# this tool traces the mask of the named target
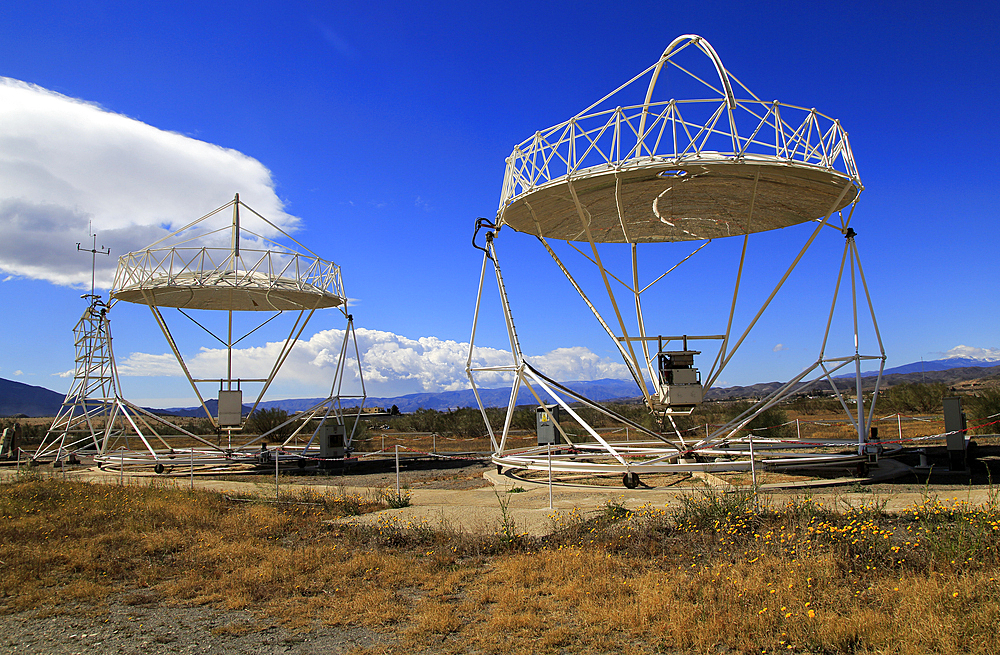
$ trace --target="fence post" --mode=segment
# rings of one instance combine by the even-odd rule
[[[548,445],[548,479],[549,501],[549,509],[552,510],[553,508],[552,476],[552,445],[550,442]]]

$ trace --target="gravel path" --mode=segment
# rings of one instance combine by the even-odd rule
[[[309,655],[345,653],[383,643],[383,637],[365,628],[336,628],[319,625],[309,631],[295,632],[271,623],[263,622],[251,613],[219,610],[206,607],[163,607],[140,591],[115,597],[105,608],[97,609],[85,605],[63,606],[55,616],[32,611],[0,616],[0,652],[54,655],[150,655],[188,653],[267,655],[292,652]]]

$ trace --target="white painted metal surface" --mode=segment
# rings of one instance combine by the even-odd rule
[[[261,459],[262,453],[300,460],[319,454],[319,443],[313,443],[327,422],[348,426],[345,446],[349,451],[366,397],[352,315],[348,311],[339,267],[317,256],[271,222],[240,201],[238,194],[235,199],[144,249],[121,256],[112,291],[113,305],[119,300],[148,306],[216,433],[206,436],[180,426],[179,421],[156,415],[125,399],[119,383],[110,397],[105,394],[106,413],[98,460],[104,466],[154,466],[159,473],[176,464],[178,453],[202,466],[245,465]],[[248,417],[258,406],[316,310],[335,307],[346,320],[345,335],[328,397],[263,435],[242,435]],[[225,369],[210,377],[193,376],[162,310],[171,308],[216,339],[226,348]],[[291,327],[284,339],[275,339],[281,346],[266,378],[240,375],[233,361],[233,350],[240,342],[285,312],[292,312]],[[234,313],[264,313],[260,323],[241,336],[234,333]],[[349,363],[356,365],[358,392],[344,389]],[[207,326],[211,317],[228,319],[224,335],[216,334]],[[204,398],[218,395],[220,414],[212,414]],[[108,335],[110,378],[118,381]],[[274,434],[292,424],[291,436],[276,439]],[[241,400],[248,397],[251,407],[244,415]],[[231,208],[232,220],[219,222]],[[344,406],[357,401],[357,407]]]
[[[885,356],[850,222],[862,188],[847,135],[840,122],[812,109],[761,100],[724,68],[716,51],[701,36],[685,35],[674,40],[655,64],[569,120],[539,132],[517,145],[509,155],[496,219],[477,221],[477,234],[485,228],[484,258],[466,368],[478,400],[477,375],[505,372],[514,377],[505,423],[494,428],[480,400],[498,466],[547,467],[547,451],[509,451],[510,421],[522,386],[530,390],[539,404],[557,403],[582,426],[586,438],[575,443],[564,434],[571,451],[553,454],[555,469],[625,472],[668,469],[735,470],[753,466],[752,458],[709,465],[699,459],[736,438],[750,420],[811,381],[828,380],[855,427],[860,454],[872,416],[855,406],[856,413],[833,383],[834,373],[853,363],[859,396],[861,365],[864,360],[884,366]],[[623,445],[608,440],[573,412],[570,403],[579,402],[610,416],[614,413],[567,390],[528,364],[521,350],[500,267],[495,241],[505,226],[535,236],[612,340],[651,411],[662,417],[662,431],[630,425],[664,446]],[[673,394],[659,368],[660,356],[696,340],[700,352],[713,343],[719,346],[702,381],[705,391],[716,382],[812,244],[832,228],[847,239],[818,359],[799,376],[742,415],[698,441],[685,443],[671,416],[691,411],[697,393]],[[642,296],[716,239],[737,236],[744,243],[733,281],[731,309],[716,334],[663,335],[648,330]],[[771,293],[744,327],[736,325],[737,303],[744,280],[744,267],[751,235],[804,223],[814,226]],[[513,358],[508,366],[476,367],[472,365],[484,285],[489,267],[494,272]],[[855,353],[830,357],[826,348],[846,266],[850,274]],[[699,240],[693,251],[650,282],[640,278],[640,248],[657,262],[657,243]],[[701,90],[697,96],[657,100],[657,82],[667,70]],[[587,289],[583,277],[555,250],[555,240],[562,240],[598,274],[599,290]],[[863,354],[859,348],[859,297],[863,292],[879,353]],[[607,244],[628,244],[631,270],[614,272],[601,257]],[[696,71],[696,62],[681,61],[683,52],[707,57],[710,73]],[[763,443],[755,451],[780,466],[782,456]],[[598,311],[597,294],[605,294],[610,313]],[[827,455],[816,453],[814,464],[831,461]]]
[[[59,461],[80,450],[99,452],[102,447],[105,430],[118,391],[114,372],[107,304],[93,293],[89,297],[90,303],[74,328],[75,354],[75,366],[72,384],[57,415],[33,456],[35,460],[52,458]]]
[[[299,243],[277,226],[240,201],[238,194],[235,199],[142,250],[120,256],[112,293],[114,299],[160,307],[236,311],[311,310],[338,306],[345,302],[340,271],[336,264],[322,259]],[[212,218],[231,208],[233,221],[220,227],[212,224]],[[248,218],[277,236],[270,237],[248,228]],[[220,241],[220,236],[229,238],[225,247]],[[210,241],[214,245],[198,245]]]

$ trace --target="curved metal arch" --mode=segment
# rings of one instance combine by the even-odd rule
[[[739,151],[737,131],[733,111],[736,106],[736,100],[729,79],[729,75],[722,62],[720,57],[708,41],[699,35],[687,34],[675,38],[666,48],[654,68],[644,101],[644,108],[639,127],[639,135],[644,134],[646,117],[654,88],[663,65],[669,61],[676,47],[683,42],[685,48],[688,43],[692,43],[708,57],[714,66],[724,89],[734,153]]]

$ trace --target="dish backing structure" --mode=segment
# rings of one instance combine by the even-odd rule
[[[274,458],[342,458],[349,452],[366,397],[352,314],[348,314],[340,267],[323,259],[241,201],[238,195],[231,201],[143,249],[120,256],[109,305],[94,299],[78,326],[77,351],[77,381],[65,400],[64,411],[84,418],[73,421],[57,418],[35,455],[35,459],[68,455],[78,448],[93,446],[103,466],[152,466],[160,473],[168,466],[198,462],[199,466],[270,461]],[[198,400],[215,435],[199,434],[167,416],[155,414],[124,398],[111,346],[108,310],[120,301],[147,305]],[[316,311],[335,307],[347,321],[329,395],[312,407],[259,434],[244,434],[249,417],[255,412]],[[224,346],[225,367],[210,376],[194,376],[163,312],[172,309]],[[240,377],[234,359],[235,346],[286,312],[293,316],[287,336],[280,342],[266,377]],[[356,394],[345,391],[345,377],[350,361],[357,364]],[[263,316],[241,335],[233,315]],[[244,405],[244,387],[252,389],[248,405]],[[87,390],[99,390],[100,398],[87,398]],[[217,394],[215,412],[207,398]]]
[[[683,35],[672,41],[656,63],[569,120],[540,131],[516,146],[508,158],[496,218],[477,220],[473,243],[484,255],[466,369],[490,435],[496,466],[570,473],[622,473],[625,486],[636,486],[641,472],[734,471],[849,463],[865,455],[885,354],[850,221],[863,188],[846,132],[839,121],[812,109],[760,99],[726,69],[714,48],[698,35]],[[567,388],[530,364],[521,350],[495,244],[504,228],[535,236],[613,342],[648,408],[660,421],[660,430],[649,429]],[[674,418],[692,412],[728,365],[811,245],[832,228],[846,239],[817,361],[731,421],[698,438],[684,437]],[[718,239],[742,239],[742,249],[731,289],[728,316],[720,317],[716,334],[654,333],[643,311],[643,296]],[[798,440],[794,443],[748,437],[741,431],[750,421],[791,394],[821,380],[828,381],[852,425],[857,440]],[[735,323],[751,235],[802,224],[813,226],[776,286],[742,330]],[[493,269],[512,355],[509,365],[474,366],[486,271]],[[511,421],[521,388],[527,388],[539,406],[539,417],[559,431],[554,446],[511,447]],[[854,330],[854,353],[831,357],[826,351],[846,269],[849,280]],[[493,425],[479,395],[477,377],[501,373],[514,379],[503,425]],[[878,362],[879,372],[869,411],[845,397],[833,378],[844,369],[854,374],[856,399],[862,399],[861,368],[864,362]],[[650,249],[654,265],[663,260],[662,243],[695,242],[693,250],[650,281],[641,280],[639,253]],[[642,438],[615,442],[590,425],[571,405],[578,403],[611,418]],[[697,92],[689,98],[664,97],[657,83],[668,73]],[[609,246],[629,249],[627,270],[618,273],[605,263]],[[561,240],[581,257],[588,269],[583,276],[553,246]],[[877,352],[866,354],[859,347],[860,322],[869,321]],[[717,343],[710,370],[703,377],[695,358]],[[568,435],[557,419],[557,410],[583,428],[577,436]],[[586,288],[586,276],[599,281],[597,290]],[[598,309],[597,295],[606,296],[604,314]]]

